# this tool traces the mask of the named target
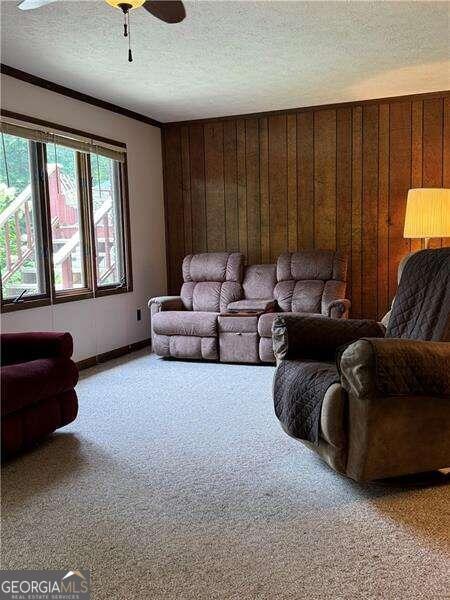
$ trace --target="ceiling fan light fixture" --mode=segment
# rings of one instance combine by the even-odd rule
[[[145,0],[106,0],[107,4],[115,8],[117,8],[125,12],[141,7],[144,4]]]

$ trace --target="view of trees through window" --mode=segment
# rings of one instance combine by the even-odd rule
[[[44,268],[49,268],[44,259],[45,255],[41,222],[41,205],[38,160],[38,149],[45,147],[40,164],[45,164],[49,219],[48,226],[52,242],[53,285],[56,293],[64,293],[93,287],[94,282],[88,281],[85,267],[90,238],[93,233],[95,263],[93,270],[96,287],[119,286],[125,284],[125,271],[123,257],[122,206],[120,163],[102,155],[81,153],[69,147],[48,142],[43,144],[2,132],[0,154],[0,263],[3,299],[45,295]],[[83,188],[87,176],[81,177],[81,169],[91,174],[90,189]],[[92,201],[91,211],[87,210],[88,201]],[[90,223],[90,228],[86,228],[85,223]]]
[[[25,296],[36,295],[43,292],[41,247],[39,241],[39,229],[37,225],[38,205],[38,196],[36,188],[32,180],[32,160],[33,144],[27,140],[14,136],[2,134],[2,159],[0,163],[0,265],[2,280],[3,298],[15,298],[21,295]]]

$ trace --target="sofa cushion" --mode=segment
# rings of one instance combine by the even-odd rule
[[[183,262],[183,283],[180,294],[184,306],[187,310],[219,312],[225,310],[229,303],[241,299],[243,294],[242,287],[243,254],[237,253],[218,253],[206,253],[186,256]]]
[[[226,310],[229,303],[238,300],[242,295],[242,289],[240,284],[232,281],[228,282],[199,282],[195,283],[191,282],[184,283],[182,287],[181,294],[186,310],[220,312]]]
[[[346,257],[337,252],[322,250],[310,250],[291,253],[287,252],[281,255],[277,262],[277,283],[274,290],[274,296],[283,311],[321,313],[328,314],[328,306],[334,300],[343,298],[345,291],[345,285],[347,265]]]
[[[327,250],[306,250],[292,253],[288,252],[282,254],[277,261],[277,281],[297,280],[319,280],[326,281],[331,279],[345,281],[347,269],[347,259],[340,253]]]
[[[253,265],[246,267],[243,282],[244,297],[247,299],[273,299],[274,288],[276,284],[276,265],[272,264],[264,264],[262,265]]]
[[[286,314],[282,312],[277,312],[275,313],[267,313],[260,316],[258,324],[258,332],[261,337],[272,337],[272,325],[274,320],[276,316]],[[301,312],[297,313],[288,313],[291,314],[297,314],[303,316],[316,316],[320,317],[321,315],[314,313],[310,313]]]
[[[217,319],[218,313],[214,312],[172,311],[163,311],[154,315],[153,320],[153,331],[157,334],[171,336],[179,335],[186,336],[213,337],[217,337]]]
[[[185,282],[217,282],[232,281],[241,283],[242,279],[243,263],[243,255],[239,253],[215,252],[187,255],[182,262],[183,278]]]
[[[279,306],[283,311],[290,312],[298,312],[321,313],[322,296],[324,288],[324,282],[320,280],[302,280],[300,281],[290,280],[278,283],[275,289],[275,295]]]
[[[1,367],[1,383],[2,401],[1,412],[2,416],[18,411],[25,407],[74,388],[78,380],[78,370],[75,364],[70,358],[47,358]]]

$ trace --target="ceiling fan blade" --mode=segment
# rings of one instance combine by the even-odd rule
[[[186,13],[183,3],[181,1],[171,0],[147,0],[142,6],[155,17],[167,23],[178,23],[184,20]]]
[[[55,2],[59,0],[24,0],[19,4],[18,8],[22,10],[27,10],[36,9]]]

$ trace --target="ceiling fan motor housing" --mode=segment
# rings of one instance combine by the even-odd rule
[[[126,14],[130,10],[132,10],[140,7],[144,4],[145,0],[127,0],[124,2],[121,0],[105,0],[111,6],[119,9]]]

